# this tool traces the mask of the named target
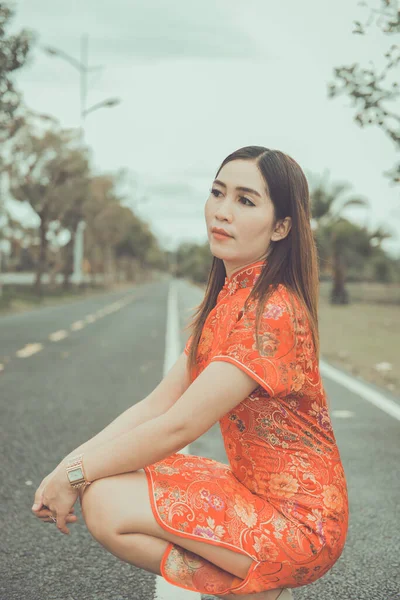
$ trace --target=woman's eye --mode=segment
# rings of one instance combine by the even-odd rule
[[[218,198],[221,193],[220,191],[214,188],[210,189],[210,191],[214,196]],[[255,206],[255,204],[249,199],[245,197],[241,196],[240,197],[240,201],[244,200],[245,201],[251,203],[246,205],[248,206]]]
[[[241,195],[240,200],[244,200],[251,203],[250,204],[250,205],[255,206],[253,202],[245,197],[242,197]],[[247,206],[249,206],[248,204]]]

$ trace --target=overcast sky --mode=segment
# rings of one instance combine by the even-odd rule
[[[207,241],[203,208],[218,166],[229,153],[245,145],[260,145],[281,150],[293,156],[307,173],[319,174],[328,168],[331,181],[350,181],[355,193],[369,199],[372,209],[354,209],[346,214],[356,222],[388,226],[395,235],[400,228],[400,201],[398,189],[391,187],[382,172],[392,167],[396,158],[393,143],[377,128],[359,128],[353,120],[355,111],[349,98],[327,99],[327,83],[333,80],[333,67],[360,61],[366,65],[371,58],[378,64],[392,40],[372,28],[368,37],[351,34],[353,19],[365,20],[367,14],[355,0],[279,0],[204,0],[200,2],[180,0],[18,0],[13,30],[26,26],[38,32],[38,44],[29,65],[18,74],[17,84],[30,108],[55,115],[65,127],[79,125],[79,73],[63,59],[47,56],[39,46],[53,46],[79,59],[81,34],[89,34],[89,64],[104,68],[93,71],[89,79],[88,108],[110,97],[120,97],[121,103],[113,108],[103,108],[88,115],[85,127],[87,143],[92,147],[94,168],[107,171],[128,167],[137,183],[138,194],[149,199],[138,204],[137,212],[147,220],[164,247],[174,247],[183,240]],[[400,238],[399,234],[384,246],[392,253],[400,256]]]

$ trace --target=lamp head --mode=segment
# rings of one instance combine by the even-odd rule
[[[108,107],[112,107],[117,105],[122,101],[118,98],[113,98],[106,100],[104,103],[104,105]]]
[[[58,51],[55,48],[51,47],[44,47],[44,51],[49,54],[55,56],[53,55],[58,55]]]

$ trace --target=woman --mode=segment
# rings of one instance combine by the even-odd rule
[[[318,274],[316,251],[310,224],[310,208],[307,181],[297,162],[281,152],[251,145],[229,155],[220,166],[205,206],[206,225],[213,260],[205,296],[191,325],[192,333],[183,352],[172,369],[149,396],[122,414],[99,434],[68,455],[42,483],[35,494],[35,514],[44,521],[54,520],[62,533],[70,533],[65,524],[74,522],[73,505],[79,495],[85,524],[95,539],[118,558],[164,577],[173,585],[230,599],[238,595],[255,600],[285,600],[292,597],[290,589],[313,582],[325,574],[341,555],[347,534],[348,512],[346,480],[327,409],[327,402],[318,367],[319,349],[317,312]],[[177,452],[200,436],[219,420],[229,464]],[[76,489],[68,462],[75,454],[75,475],[83,485]]]

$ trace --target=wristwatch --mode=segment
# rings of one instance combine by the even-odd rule
[[[84,486],[90,485],[92,482],[88,481],[85,476],[82,460],[84,454],[81,454],[70,458],[67,464],[66,469],[67,476],[70,484],[73,488],[77,489]]]

